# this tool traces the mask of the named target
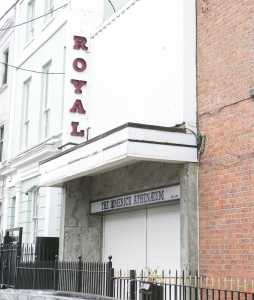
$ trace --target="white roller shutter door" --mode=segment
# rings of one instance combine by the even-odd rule
[[[144,209],[128,211],[105,215],[103,222],[103,257],[106,261],[109,255],[113,255],[113,264],[115,269],[125,269],[123,270],[133,269],[140,270],[148,267],[152,269],[173,269],[171,270],[180,269],[180,208],[179,204],[173,204]]]

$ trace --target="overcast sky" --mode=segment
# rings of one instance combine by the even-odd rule
[[[15,0],[0,0],[0,15],[1,17],[14,2],[15,4]]]

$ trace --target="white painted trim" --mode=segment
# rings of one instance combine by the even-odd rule
[[[197,153],[195,136],[191,134],[167,131],[154,127],[150,129],[146,128],[137,128],[129,126],[121,128],[116,131],[82,146],[75,147],[71,150],[53,159],[41,163],[40,168],[41,177],[40,178],[40,186],[54,186],[73,179],[87,175],[91,175],[106,171],[124,165],[133,163],[134,160],[145,161],[161,161],[171,163],[176,163],[197,162]]]
[[[55,142],[54,144],[48,144],[38,145],[41,147],[37,147],[37,148],[22,154],[22,156],[19,156],[15,158],[16,159],[12,161],[7,165],[2,167],[6,167],[4,168],[6,169],[2,170],[1,175],[7,175],[12,173],[16,171],[17,168],[34,163],[38,163],[39,160],[45,159],[51,155],[57,154],[59,152],[56,147],[56,146]]]

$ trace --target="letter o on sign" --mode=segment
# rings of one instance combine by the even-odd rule
[[[73,66],[74,70],[78,72],[82,72],[86,70],[87,66],[87,64],[85,60],[81,58],[76,58],[73,62]]]

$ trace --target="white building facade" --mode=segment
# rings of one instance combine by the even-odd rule
[[[11,88],[13,80],[13,75],[10,71],[8,67],[8,62],[13,59],[14,32],[15,31],[11,28],[8,30],[0,30],[0,59],[1,63],[0,68],[0,129],[0,203],[1,207],[0,211],[1,217],[0,225],[1,231],[1,238],[3,233],[2,231],[3,221],[3,204],[6,197],[6,179],[1,173],[6,168],[7,152],[7,146],[9,127],[10,102],[11,94]],[[9,9],[0,19],[0,29],[8,28],[13,26],[15,21],[15,12],[13,9]],[[13,223],[13,219],[7,216],[7,221],[9,224]],[[11,211],[13,203],[9,202],[9,211]]]
[[[8,142],[8,166],[3,173],[7,183],[4,216],[8,215],[8,202],[15,197],[15,226],[22,226],[24,230],[24,242],[33,242],[36,236],[60,236],[60,257],[65,259],[75,258],[80,255],[87,259],[100,260],[112,255],[115,266],[125,268],[164,267],[178,268],[197,265],[197,188],[196,95],[196,20],[195,1],[134,0],[40,1],[22,0],[16,6],[16,23],[22,23],[25,15],[29,20],[47,12],[46,16],[15,30],[13,65],[20,67],[15,72],[11,97],[10,132]],[[6,217],[3,226],[9,227]]]
[[[18,1],[12,10],[15,25],[26,24],[14,27],[11,50],[13,54],[9,61],[10,66],[8,70],[13,82],[7,87],[10,91],[7,100],[10,108],[8,138],[5,144],[4,168],[0,172],[6,183],[3,212],[3,231],[16,227],[23,227],[23,243],[35,243],[37,236],[48,237],[59,237],[62,194],[62,190],[58,188],[39,187],[39,161],[58,151],[57,148],[62,144],[61,139],[62,133],[60,107],[62,102],[63,70],[64,65],[63,57],[58,56],[58,52],[52,52],[52,40],[56,39],[55,44],[65,36],[63,31],[58,35],[59,28],[61,28],[64,17],[64,7],[58,16],[53,12],[55,5],[62,6],[63,0],[56,3],[52,1]],[[28,21],[47,14],[32,23]],[[58,74],[51,74],[53,68],[58,70]],[[59,103],[52,101],[53,96]]]

